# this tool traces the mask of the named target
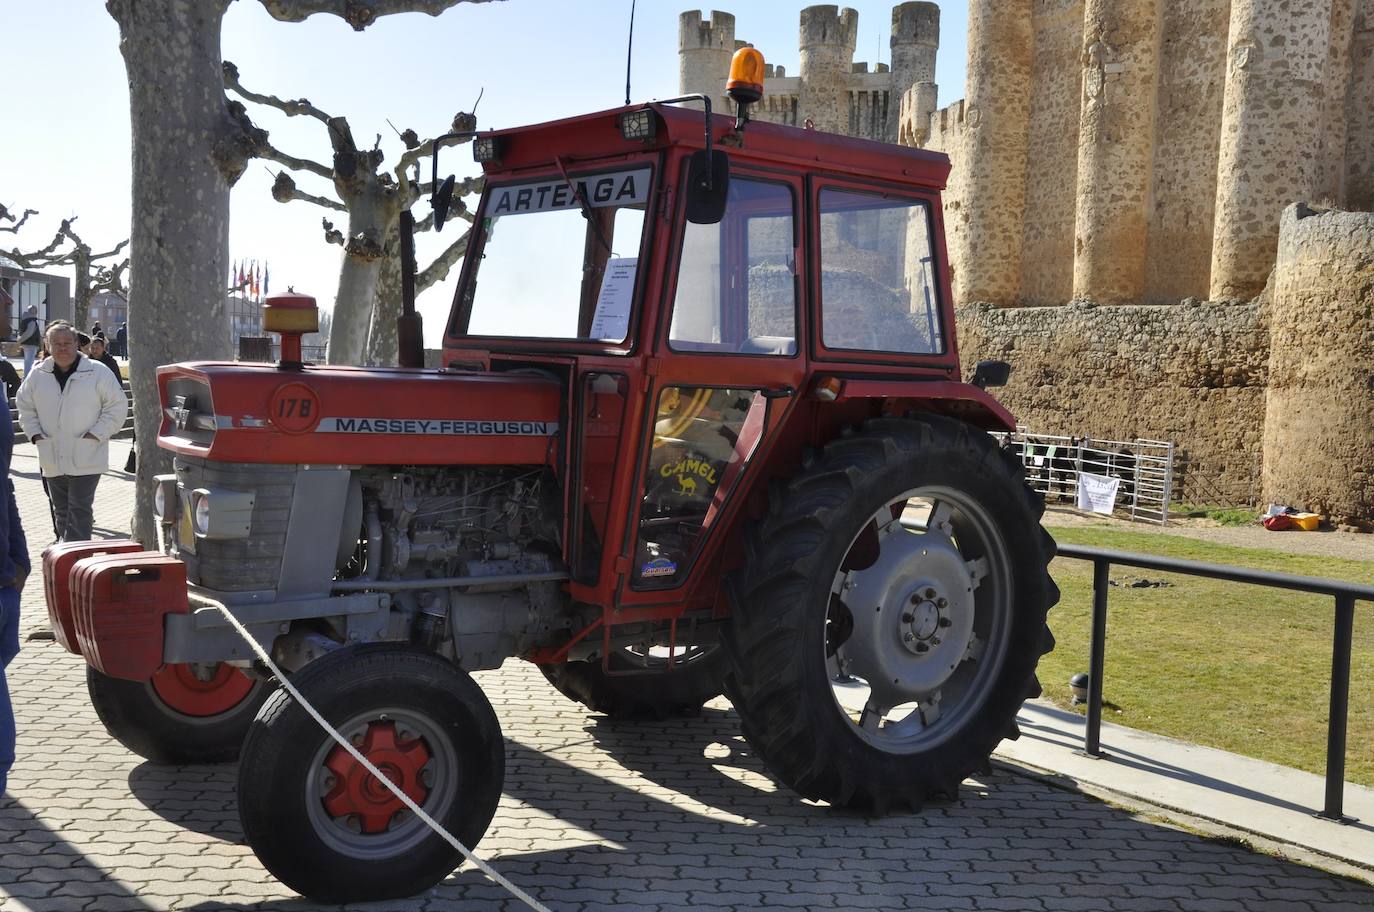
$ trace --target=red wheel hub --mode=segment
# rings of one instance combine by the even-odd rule
[[[157,696],[170,708],[185,715],[200,717],[210,717],[226,712],[239,704],[253,690],[254,682],[235,667],[220,663],[206,680],[198,677],[189,664],[163,665],[150,681]]]
[[[326,759],[325,766],[334,775],[334,782],[324,800],[325,809],[336,818],[358,816],[362,832],[368,834],[384,832],[396,813],[404,808],[404,804],[348,752],[341,746],[336,746]],[[422,738],[401,739],[394,722],[371,722],[360,743],[355,741],[358,750],[416,804],[421,804],[429,793],[422,777],[422,770],[432,757]]]

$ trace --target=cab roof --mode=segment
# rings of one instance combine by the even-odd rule
[[[695,150],[705,147],[704,112],[688,108],[649,102],[533,125],[493,131],[489,135],[497,138],[498,160],[483,164],[485,174],[492,176],[554,166],[558,157],[566,166],[590,159],[602,159],[673,147]],[[944,189],[950,170],[949,159],[943,154],[899,145],[751,120],[740,134],[734,130],[734,116],[712,115],[713,147],[725,149],[733,159],[786,166],[799,171],[815,171],[873,178],[930,189]],[[622,139],[618,123],[620,114],[651,107],[659,117],[655,138],[648,142]]]

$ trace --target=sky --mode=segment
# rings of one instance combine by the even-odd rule
[[[624,102],[630,0],[512,0],[455,6],[436,18],[419,13],[388,16],[358,34],[336,17],[317,15],[303,23],[277,23],[253,0],[234,0],[223,21],[222,56],[236,64],[244,87],[263,94],[307,99],[329,114],[347,117],[360,146],[380,135],[388,164],[403,150],[394,130],[414,129],[423,139],[444,131],[455,113],[477,106],[479,129],[513,127],[615,107]],[[127,87],[117,27],[98,0],[0,0],[0,88],[7,139],[0,143],[0,201],[16,213],[38,209],[18,235],[0,233],[0,250],[41,248],[50,241],[61,219],[76,215],[74,230],[99,253],[128,237],[130,220],[130,131]],[[293,287],[330,308],[337,288],[342,250],[323,241],[322,216],[342,224],[344,216],[304,202],[276,203],[269,195],[276,164],[255,160],[231,192],[230,259],[269,263],[273,293]],[[631,97],[636,102],[677,95],[677,16],[694,6],[684,0],[639,0],[635,18]],[[801,0],[722,0],[717,4],[736,16],[736,36],[759,47],[768,62],[799,73],[798,24]],[[936,65],[941,107],[963,96],[967,3],[941,2],[941,46]],[[329,145],[320,122],[250,105],[250,115],[282,152],[328,162]],[[860,13],[856,61],[887,63],[892,1],[846,3]],[[419,298],[427,345],[438,346],[458,269]],[[421,269],[458,232],[456,223],[439,236],[423,235],[416,241]],[[441,170],[477,174],[466,147],[441,156]],[[330,186],[311,175],[295,175],[300,190],[330,196]]]

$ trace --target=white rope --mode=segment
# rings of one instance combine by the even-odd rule
[[[429,815],[356,749],[354,745],[327,722],[320,714],[300,693],[257,641],[224,605],[213,604],[277,678],[281,685],[329,735],[409,809],[435,832],[490,878],[536,912],[549,912],[549,910],[479,858]]]

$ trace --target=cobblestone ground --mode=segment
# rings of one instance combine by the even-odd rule
[[[476,676],[496,706],[508,744],[506,794],[479,852],[502,872],[554,910],[799,909],[1224,910],[1365,910],[1374,909],[1374,888],[1229,844],[1204,839],[1005,770],[966,784],[959,801],[915,814],[868,821],[807,804],[772,785],[740,736],[729,704],[717,700],[698,719],[646,724],[612,724],[559,697],[530,666],[512,662],[504,670]],[[11,798],[0,800],[0,912],[41,912],[194,909],[308,910],[318,907],[294,898],[264,871],[241,838],[232,766],[157,767],[142,761],[105,735],[85,695],[83,662],[50,642],[27,641],[9,676],[21,732],[18,764],[11,777]],[[478,872],[464,867],[424,897],[356,907],[383,910],[495,910],[521,907]],[[36,552],[47,540],[47,523],[29,448],[21,446],[16,459],[24,516]],[[112,475],[101,482],[96,525],[114,534],[126,528],[130,484]],[[46,625],[40,585],[25,591],[24,635]]]

